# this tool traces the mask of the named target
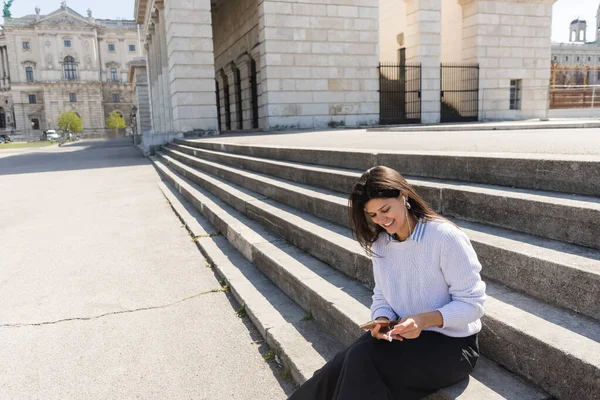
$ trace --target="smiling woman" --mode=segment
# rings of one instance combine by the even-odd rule
[[[291,395],[290,400],[313,399],[366,399],[377,398],[411,400],[423,398],[443,387],[453,384],[465,378],[473,371],[479,352],[477,335],[481,328],[485,295],[485,286],[480,277],[481,266],[467,236],[453,224],[442,217],[426,204],[399,172],[383,166],[368,169],[353,187],[349,199],[349,214],[355,237],[372,259],[375,284],[371,309],[372,322],[364,325],[369,331],[346,349],[339,353]]]

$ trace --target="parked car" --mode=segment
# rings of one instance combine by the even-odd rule
[[[0,137],[0,144],[2,144],[6,142],[6,140],[2,137]]]
[[[45,140],[56,141],[60,139],[60,135],[54,130],[47,130],[45,134],[46,138],[47,139]]]

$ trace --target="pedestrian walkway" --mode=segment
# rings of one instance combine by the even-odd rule
[[[0,154],[0,344],[0,399],[7,399],[246,399],[285,399],[292,389],[291,384],[281,379],[279,367],[262,359],[267,349],[260,335],[246,318],[238,318],[235,314],[239,307],[221,288],[212,270],[208,268],[194,242],[173,212],[157,185],[160,179],[153,167],[129,142],[121,140],[103,141],[80,141],[62,148],[55,147],[27,152]]]

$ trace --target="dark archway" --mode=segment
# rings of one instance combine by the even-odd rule
[[[0,107],[0,128],[6,128],[6,115],[5,111],[3,107]]]
[[[40,128],[40,123],[38,118],[32,118],[31,121],[31,125],[33,130],[39,130]]]
[[[257,72],[256,63],[254,59],[252,59],[250,64],[251,68],[250,75],[251,97],[252,119],[252,129],[259,129],[259,123],[258,119],[259,113],[258,99],[257,76]]]

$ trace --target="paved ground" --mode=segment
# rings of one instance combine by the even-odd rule
[[[489,153],[525,153],[573,155],[600,155],[600,129],[596,128],[582,129],[501,130],[497,131],[443,132],[424,131],[420,132],[368,132],[364,130],[343,130],[339,129],[320,131],[295,131],[284,133],[271,133],[231,134],[207,139],[235,143],[300,146],[305,147],[323,147],[396,150],[440,151],[445,152],[451,151]]]
[[[199,252],[157,187],[158,175],[148,161],[125,141],[84,141],[60,148],[0,152],[0,380],[0,399],[122,399],[126,398],[165,399],[284,399],[291,389],[290,384],[278,380],[278,369],[262,360],[265,344],[250,323],[235,316],[236,305],[223,292],[209,292],[219,286],[211,270],[206,268]]]

